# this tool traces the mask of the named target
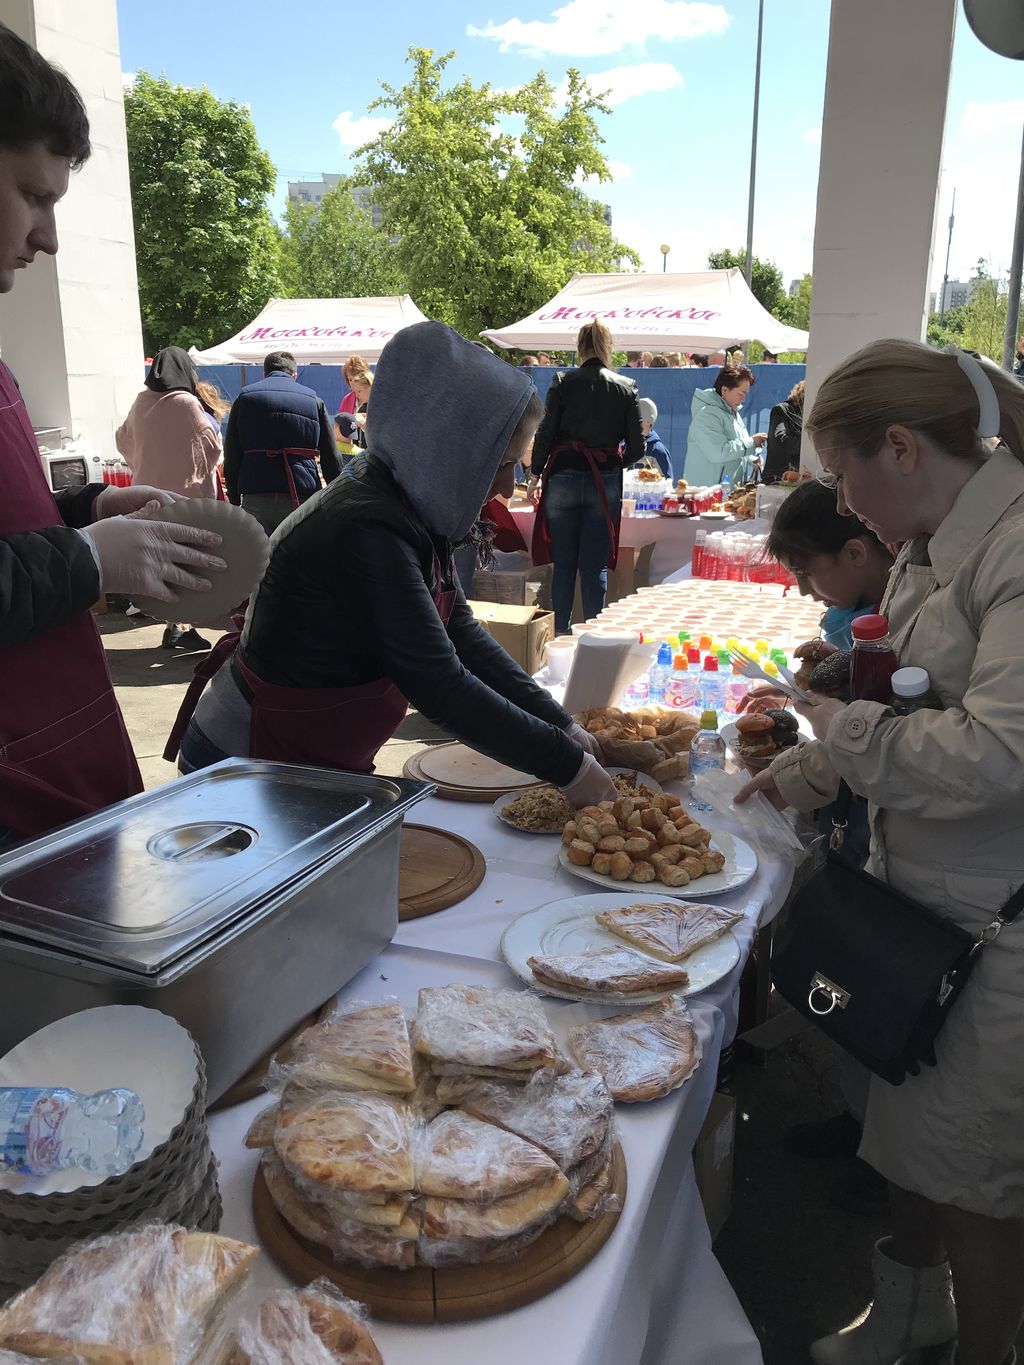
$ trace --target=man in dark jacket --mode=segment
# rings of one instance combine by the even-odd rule
[[[224,441],[224,476],[230,502],[250,512],[270,536],[293,510],[321,489],[320,470],[328,484],[341,473],[332,426],[323,402],[312,389],[297,383],[297,366],[294,356],[287,352],[273,352],[264,361],[264,379],[244,388],[232,406]]]

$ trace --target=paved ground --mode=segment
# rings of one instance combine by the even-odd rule
[[[839,1111],[836,1058],[817,1033],[808,1027],[766,1053],[739,1047],[731,1077],[726,1083],[738,1103],[737,1144],[732,1215],[715,1247],[762,1343],[766,1365],[796,1365],[807,1360],[807,1342],[851,1320],[870,1298],[869,1262],[872,1242],[884,1232],[883,1221],[843,1213],[828,1204],[829,1188],[840,1169],[836,1163],[801,1160],[789,1153],[782,1136],[792,1123],[819,1119]],[[147,786],[155,786],[175,775],[160,755],[178,705],[198,658],[160,650],[160,626],[113,615],[99,618],[118,692]],[[414,713],[379,756],[378,771],[396,776],[410,753],[445,736]],[[680,1344],[679,1364],[688,1365],[684,1344]]]

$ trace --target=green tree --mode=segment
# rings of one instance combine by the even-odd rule
[[[779,314],[788,323],[803,330],[809,330],[811,312],[813,283],[811,274],[804,274],[799,283],[796,293],[787,297],[785,314]]]
[[[445,88],[445,70],[454,56],[410,47],[411,78],[401,89],[387,85],[371,107],[392,113],[393,125],[360,150],[359,182],[371,186],[382,213],[384,231],[395,240],[398,261],[410,293],[428,315],[446,321],[471,338],[484,328],[508,323],[538,308],[578,271],[614,271],[625,261],[638,266],[638,256],[614,238],[602,207],[580,187],[581,180],[610,178],[596,116],[608,111],[575,70],[568,73],[568,94],[563,108],[556,107],[555,88],[543,72],[517,91],[498,91],[467,78]],[[517,139],[502,121],[515,116],[523,127]]]
[[[395,247],[385,233],[374,227],[369,215],[357,207],[352,197],[350,181],[343,179],[337,187],[327,192],[319,204],[289,202],[286,211],[286,231],[282,239],[282,288],[288,297],[328,298],[390,295],[405,292],[402,275],[397,262]]]
[[[762,260],[755,255],[752,262],[751,279],[751,291],[761,304],[774,316],[785,322],[789,322],[788,298],[783,286],[783,276],[781,270],[771,262]],[[717,270],[737,267],[743,272],[746,262],[746,250],[734,251],[724,249],[708,253],[708,268]]]
[[[947,310],[944,315],[936,312],[930,315],[927,330],[928,344],[943,348],[950,344],[981,353],[1001,364],[1003,341],[1009,296],[1007,278],[993,275],[988,261],[982,258],[976,264],[971,283],[971,292],[966,304]]]
[[[124,95],[143,337],[149,353],[167,344],[204,346],[231,336],[258,312],[278,287],[279,240],[266,202],[275,182],[275,168],[259,144],[248,109],[236,103],[219,101],[206,89],[193,89],[141,72]]]

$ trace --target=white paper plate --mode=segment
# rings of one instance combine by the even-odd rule
[[[588,994],[559,989],[537,980],[527,962],[529,956],[576,952],[611,946],[633,947],[597,923],[596,915],[603,911],[660,899],[666,888],[654,883],[657,888],[652,894],[651,885],[637,887],[635,891],[601,895],[584,894],[559,900],[520,915],[507,926],[501,941],[501,950],[506,962],[515,974],[538,992],[565,999],[597,1004],[636,1005],[652,1003],[672,994],[693,995],[713,985],[736,966],[740,959],[740,945],[731,930],[696,951],[680,963],[690,977],[688,986],[640,993],[605,992]],[[662,960],[635,950],[664,966]]]
[[[590,867],[572,864],[568,859],[566,847],[562,845],[559,850],[559,862],[566,871],[606,889],[634,886],[633,900],[646,898],[660,899],[666,896],[700,901],[741,887],[753,878],[757,869],[757,853],[751,845],[729,833],[711,831],[710,848],[725,854],[726,866],[722,872],[703,876],[685,886],[669,887],[660,882],[638,884],[618,882],[610,876],[593,872]]]
[[[536,831],[524,830],[507,819],[504,813],[505,809],[510,803],[519,799],[524,793],[520,791],[503,794],[494,802],[493,809],[498,818],[510,828],[521,834],[544,837],[561,836],[561,830],[547,831]],[[631,768],[610,767],[606,770],[613,775],[621,775],[636,776],[637,784],[657,794],[663,793],[663,788],[652,778]]]
[[[199,625],[222,625],[231,611],[248,597],[263,576],[270,556],[270,541],[259,522],[242,508],[219,500],[200,498],[179,500],[160,509],[153,519],[173,524],[190,526],[215,532],[222,536],[222,544],[209,552],[224,559],[228,567],[222,571],[210,572],[208,576],[213,586],[209,591],[195,591],[177,588],[178,600],[170,603],[147,597],[133,597],[134,604],[156,620]]]
[[[732,513],[724,511],[707,511],[699,514],[701,520],[705,520],[720,521],[732,518]]]
[[[0,1061],[0,1086],[52,1088],[67,1087],[85,1094],[111,1088],[129,1088],[141,1097],[145,1110],[143,1142],[134,1160],[141,1161],[169,1137],[190,1106],[197,1077],[197,1063],[194,1043],[187,1031],[168,1015],[142,1006],[104,1006],[83,1011],[53,1022],[21,1042]],[[107,1174],[73,1168],[44,1176],[0,1174],[0,1185],[11,1191],[38,1194],[63,1193],[104,1182]]]

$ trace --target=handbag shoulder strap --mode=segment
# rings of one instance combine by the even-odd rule
[[[1012,923],[1024,908],[1024,885],[1021,885],[1010,897],[998,913],[998,919],[1004,924]]]

